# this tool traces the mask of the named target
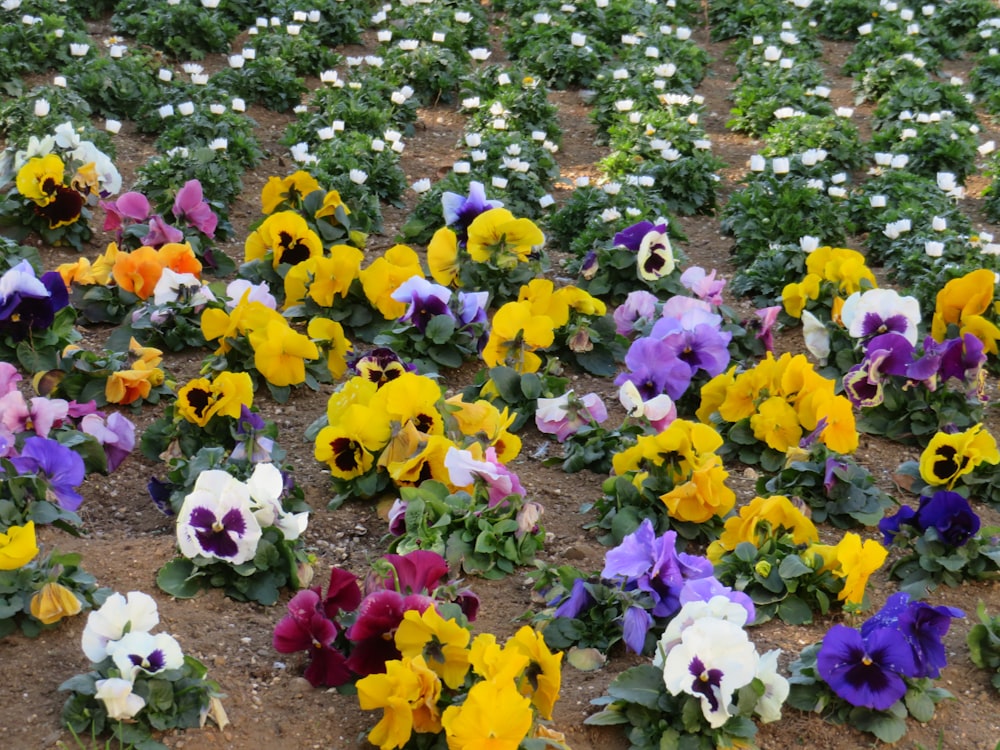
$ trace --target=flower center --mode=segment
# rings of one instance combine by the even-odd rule
[[[865,655],[862,660],[862,664],[865,666],[870,666],[872,663],[872,659],[867,655]]]
[[[219,520],[215,520],[212,525],[212,530],[217,533],[223,531],[225,527]]]

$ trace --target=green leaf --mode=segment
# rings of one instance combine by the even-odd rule
[[[788,624],[799,625],[811,623],[813,618],[811,609],[806,602],[796,596],[787,596],[778,606],[777,613],[779,618]]]
[[[427,324],[424,332],[427,337],[436,344],[445,344],[450,340],[455,331],[455,319],[448,315],[436,315]]]
[[[931,697],[922,691],[909,689],[904,697],[906,707],[912,717],[918,721],[925,723],[932,720],[935,712],[935,704]]]
[[[202,587],[194,564],[186,558],[178,557],[164,565],[158,572],[156,581],[161,590],[177,598],[192,598],[200,591]]]
[[[803,575],[807,575],[813,572],[811,568],[804,563],[798,555],[790,555],[782,560],[778,568],[780,576],[784,579],[798,578]]]
[[[627,670],[618,676],[608,687],[608,694],[616,699],[638,704],[647,708],[656,709],[661,695],[665,690],[662,673],[651,665],[644,664]]]

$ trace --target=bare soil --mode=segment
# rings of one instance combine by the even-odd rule
[[[230,727],[169,734],[161,739],[170,747],[208,750],[260,748],[367,748],[364,735],[379,717],[359,710],[355,698],[312,688],[301,676],[303,661],[274,652],[270,637],[290,594],[271,608],[231,601],[215,590],[191,600],[173,600],[155,588],[155,572],[175,554],[173,524],[150,503],[145,486],[150,476],[163,474],[163,467],[134,454],[112,477],[91,477],[82,488],[86,500],[81,510],[87,535],[77,539],[48,527],[39,533],[45,546],[83,553],[85,567],[97,575],[100,584],[118,591],[142,590],[158,598],[162,630],[175,634],[185,650],[205,662],[226,693]],[[374,503],[355,501],[329,512],[330,483],[303,431],[324,408],[332,386],[317,392],[299,389],[285,406],[257,394],[257,403],[280,427],[279,439],[314,510],[305,539],[317,559],[317,580],[324,580],[333,564],[364,574],[369,560],[383,553],[387,528]],[[15,749],[78,746],[60,727],[59,716],[64,697],[56,686],[89,666],[79,646],[85,618],[79,616],[32,641],[16,635],[0,642],[0,747]],[[899,747],[992,750],[1000,737],[1000,696],[969,659],[965,638],[981,599],[992,613],[1000,613],[1000,583],[974,583],[933,593],[932,603],[959,606],[968,617],[954,624],[946,640],[950,662],[940,682],[956,696],[940,705],[932,724],[913,724]],[[570,476],[530,458],[546,437],[526,427],[522,455],[512,465],[532,497],[545,505],[544,523],[549,537],[542,559],[599,571],[605,550],[581,527],[588,519],[578,508],[599,495],[602,476],[584,472]],[[635,656],[616,650],[601,671],[583,673],[566,666],[554,720],[575,749],[628,747],[618,729],[586,727],[582,721],[595,710],[589,702],[602,694],[616,674],[640,661]],[[714,56],[710,74],[700,88],[709,113],[704,121],[717,153],[728,165],[721,173],[721,206],[735,187],[760,143],[725,130],[735,70],[726,57],[726,46],[709,42],[704,29],[695,36]],[[414,138],[409,139],[401,162],[409,180],[438,176],[453,163],[464,119],[447,106],[422,109]],[[292,117],[252,108],[260,140],[272,156],[244,179],[244,191],[231,211],[237,239],[223,249],[240,261],[247,226],[260,215],[259,191],[270,175],[284,176],[294,169],[278,139]],[[781,721],[761,728],[759,743],[763,748],[864,748],[878,744],[868,735],[787,708]],[[564,134],[559,160],[564,176],[597,175],[594,163],[607,152],[594,145],[594,132],[577,91],[553,93]],[[498,582],[471,581],[483,601],[474,631],[509,636],[520,626],[519,617],[535,605],[527,578],[517,575]],[[722,236],[715,217],[680,218],[689,239],[683,248],[693,263],[733,275],[728,258],[731,241]],[[774,621],[752,630],[761,651],[780,646],[784,665],[843,618],[836,615],[799,628]],[[918,457],[915,450],[863,436],[858,456],[893,494],[892,473],[902,461]],[[137,166],[153,155],[152,141],[126,124],[115,143],[127,190]],[[850,81],[838,72],[849,46],[827,43],[825,57],[835,105],[851,105]],[[385,231],[372,239],[371,253],[388,247],[416,200],[411,192],[406,209],[385,208]],[[202,352],[168,356],[165,364],[181,383],[198,373]],[[727,467],[741,503],[753,498],[753,472],[737,465]],[[580,375],[573,384],[578,391],[593,390],[612,403],[616,394],[611,382]],[[874,575],[869,588],[876,608],[897,588],[883,572]],[[76,258],[74,253],[42,247],[47,269]],[[978,179],[962,206],[981,222],[978,193],[985,183]],[[142,428],[158,416],[155,406],[126,412]],[[779,336],[779,348],[802,351],[798,331]],[[450,390],[462,387],[474,369],[444,378]],[[1000,524],[1000,514],[981,506],[985,523]],[[984,139],[1000,137],[994,124],[984,120]],[[967,74],[969,63],[957,61],[948,73]],[[97,235],[91,258],[109,238]],[[106,28],[94,27],[95,37],[107,36]],[[224,64],[221,59],[207,61],[208,69]],[[105,332],[95,331],[88,336],[99,342]],[[992,416],[988,423],[997,435],[998,421]],[[863,250],[863,237],[849,245]]]

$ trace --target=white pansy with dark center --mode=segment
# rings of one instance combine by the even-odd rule
[[[184,665],[184,656],[180,646],[174,637],[166,633],[152,634],[144,632],[130,632],[114,644],[110,650],[113,662],[123,676],[134,679],[140,670],[148,674],[155,674],[167,670],[178,669]]]
[[[185,557],[192,558],[199,556],[222,559],[236,565],[246,562],[254,557],[262,531],[253,513],[249,488],[243,483],[223,470],[207,470],[200,474],[192,492],[186,496],[177,520],[177,537],[180,550]]]
[[[114,643],[122,638],[125,633],[148,632],[160,622],[155,600],[144,592],[133,591],[124,596],[119,593],[111,594],[99,610],[90,613],[82,636],[81,647],[88,659],[95,663],[102,661],[108,656]]]
[[[663,664],[664,685],[673,696],[686,693],[700,699],[704,718],[714,729],[723,726],[732,715],[730,708],[734,692],[750,683],[756,675],[759,657],[753,644],[742,627],[731,622],[710,617],[697,620],[682,631],[680,642],[666,654]]]
[[[640,278],[647,281],[655,281],[670,274],[675,269],[675,261],[669,237],[666,232],[651,231],[644,235],[637,254],[637,270]]]

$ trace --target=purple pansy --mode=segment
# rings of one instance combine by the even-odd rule
[[[46,479],[49,485],[45,500],[53,500],[66,510],[73,511],[78,510],[84,498],[75,490],[85,479],[85,467],[83,459],[76,452],[52,439],[33,436],[27,438],[19,455],[10,460],[18,474],[36,474]]]
[[[161,216],[157,214],[150,217],[148,224],[148,232],[141,240],[142,244],[157,248],[169,243],[179,243],[184,241],[184,235],[182,231],[172,226]]]
[[[665,233],[668,228],[666,224],[653,224],[652,222],[643,220],[617,233],[613,239],[614,245],[624,247],[634,252],[638,252],[644,238],[648,233],[653,232]]]
[[[639,321],[651,322],[656,317],[658,298],[650,292],[643,290],[636,290],[629,293],[623,303],[616,308],[613,314],[617,333],[624,336],[630,336],[636,333]]]
[[[399,320],[411,324],[422,333],[433,318],[442,315],[455,319],[455,317],[450,308],[451,290],[446,287],[434,283],[419,276],[414,276],[403,283],[391,295],[392,299],[407,304],[408,308]]]
[[[305,650],[309,655],[310,662],[303,676],[314,686],[337,687],[352,680],[353,674],[344,655],[333,647],[338,631],[336,624],[323,611],[319,595],[315,589],[307,589],[296,594],[288,604],[289,614],[278,623],[273,633],[273,648],[280,653],[294,653]]]
[[[32,267],[25,259],[0,276],[0,335],[7,334],[15,341],[25,340],[32,330],[44,330],[53,324],[55,313],[68,305],[69,297],[64,281],[58,272],[50,271],[37,278]]]
[[[921,532],[933,527],[941,540],[951,547],[964,546],[979,530],[982,522],[966,498],[958,493],[942,489],[929,497],[922,496],[914,518],[914,523]]]
[[[817,655],[817,669],[821,677],[836,694],[852,705],[885,711],[905,695],[907,687],[904,677],[914,677],[917,673],[912,648],[893,628],[874,629],[864,637],[859,631],[844,625],[835,625],[827,632]]]
[[[473,181],[469,183],[469,192],[467,197],[451,192],[443,192],[441,199],[445,224],[454,230],[460,243],[465,243],[468,238],[468,228],[476,217],[489,210],[503,207],[503,202],[496,200],[487,199],[484,186],[481,182]]]

